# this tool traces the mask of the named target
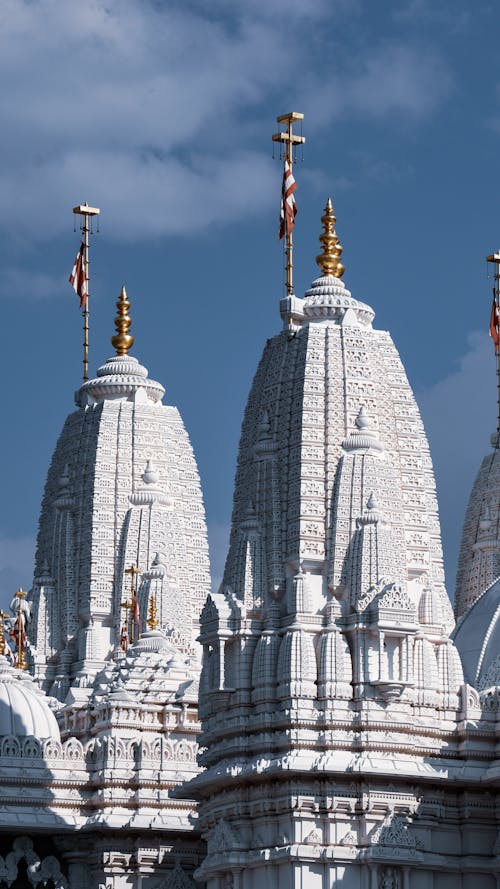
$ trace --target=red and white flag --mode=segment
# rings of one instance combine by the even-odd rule
[[[84,251],[83,241],[76,256],[75,262],[70,276],[69,281],[76,293],[80,298],[80,307],[85,307],[87,303],[87,284],[85,272]]]
[[[495,348],[495,353],[498,354],[500,336],[499,333],[499,319],[498,306],[496,300],[496,295],[494,291],[491,309],[489,331],[490,335],[493,340]]]
[[[285,159],[284,166],[280,219],[279,239],[283,238],[285,234],[289,235],[293,230],[295,222],[295,217],[298,210],[294,195],[297,186],[287,159]]]

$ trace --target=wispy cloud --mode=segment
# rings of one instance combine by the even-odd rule
[[[51,297],[58,297],[68,293],[68,275],[63,274],[55,275],[22,267],[11,266],[0,270],[0,299],[45,299]]]

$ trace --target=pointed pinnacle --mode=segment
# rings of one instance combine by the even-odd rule
[[[335,229],[336,218],[334,214],[331,198],[328,198],[322,218],[323,232],[319,238],[322,245],[322,253],[315,259],[322,271],[323,276],[330,275],[341,278],[345,270],[344,266],[340,261],[340,259],[343,249],[339,242]]]
[[[134,337],[128,333],[130,327],[132,322],[128,312],[130,306],[130,302],[127,297],[125,287],[123,286],[116,305],[118,312],[114,322],[117,333],[112,337],[111,342],[116,351],[116,355],[127,355],[134,342]]]

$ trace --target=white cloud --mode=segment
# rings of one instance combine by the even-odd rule
[[[43,211],[44,225],[38,227],[37,238],[52,237],[60,229],[73,202],[82,198],[105,206],[109,227],[118,238],[148,238],[157,234],[180,233],[260,212],[275,200],[276,169],[272,175],[264,147],[261,153],[248,149],[255,144],[255,120],[265,103],[276,100],[289,83],[289,101],[299,99],[323,127],[338,114],[377,117],[399,112],[419,117],[433,110],[449,89],[450,79],[445,65],[429,50],[418,52],[410,46],[388,45],[366,48],[351,60],[332,29],[336,15],[359,15],[359,7],[340,0],[230,2],[216,0],[208,13],[204,2],[158,3],[135,0],[91,0],[85,5],[58,0],[3,0],[0,11],[0,78],[10,86],[0,94],[0,114],[3,136],[0,146],[0,185],[3,211],[0,223],[20,233],[29,221],[32,238],[31,214]],[[336,50],[342,55],[333,75],[325,75],[324,56]],[[301,59],[302,76],[296,77],[297,59]],[[252,168],[252,188],[244,187]]]
[[[453,596],[460,538],[467,500],[482,458],[490,449],[489,439],[496,426],[496,387],[494,358],[491,340],[484,333],[474,332],[468,338],[468,348],[457,369],[417,396],[428,435],[437,480],[441,522],[445,552],[448,591]]]

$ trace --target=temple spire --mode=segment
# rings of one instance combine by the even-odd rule
[[[128,312],[130,306],[130,302],[127,297],[125,287],[123,286],[118,300],[116,304],[118,312],[114,322],[117,333],[112,337],[111,342],[116,351],[117,355],[123,356],[127,355],[134,342],[134,337],[128,332],[132,322]]]
[[[317,256],[316,261],[321,269],[324,276],[330,275],[341,279],[346,267],[340,262],[340,259],[343,249],[339,242],[335,229],[336,218],[334,214],[331,198],[328,198],[322,218],[323,232],[319,238],[322,245],[322,250],[321,254]]]

